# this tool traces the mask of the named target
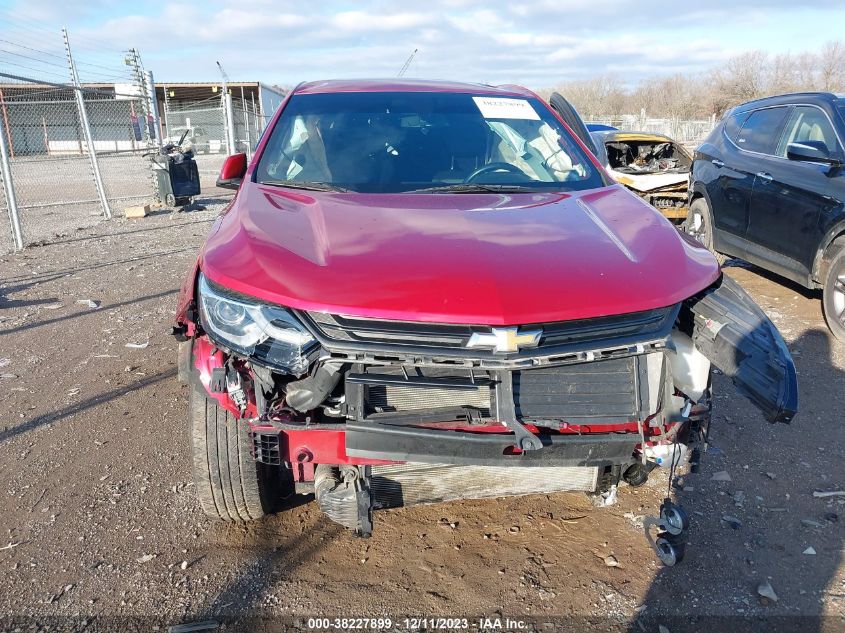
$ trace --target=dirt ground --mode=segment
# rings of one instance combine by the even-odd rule
[[[731,267],[726,270],[746,287],[779,326],[797,362],[801,393],[801,413],[791,425],[769,425],[723,376],[716,376],[712,445],[699,474],[687,476],[674,495],[693,515],[687,558],[674,569],[660,566],[637,524],[656,510],[668,484],[661,472],[642,489],[621,488],[617,505],[597,509],[584,494],[562,494],[457,503],[378,512],[373,538],[358,540],[326,519],[310,501],[255,525],[232,527],[206,519],[193,497],[185,421],[186,389],[176,381],[175,343],[169,333],[177,289],[223,199],[211,199],[205,212],[155,215],[139,221],[117,219],[61,237],[57,242],[0,259],[0,630],[17,616],[24,631],[33,621],[93,630],[83,621],[99,615],[116,631],[135,621],[144,629],[215,619],[228,630],[248,630],[247,618],[336,617],[388,616],[400,627],[411,628],[402,617],[467,617],[474,629],[480,616],[522,619],[540,630],[559,628],[652,631],[761,629],[777,621],[790,630],[845,631],[845,496],[813,497],[813,491],[845,490],[845,419],[845,345],[835,342],[825,330],[818,296],[753,268]],[[768,580],[779,600],[763,604],[756,589]],[[718,471],[728,472],[731,481],[712,480]],[[92,309],[81,300],[101,302]],[[619,565],[605,564],[611,554]]]

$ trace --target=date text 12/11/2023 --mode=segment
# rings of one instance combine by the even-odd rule
[[[414,617],[402,618],[395,621],[391,618],[385,617],[356,617],[338,618],[319,617],[307,619],[307,627],[311,630],[382,630],[391,629],[396,625],[407,630],[447,630],[519,631],[527,628],[527,624],[524,620],[498,617],[464,618],[440,617]]]

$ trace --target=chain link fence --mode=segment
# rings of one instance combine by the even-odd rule
[[[672,118],[651,118],[642,113],[639,115],[585,116],[587,124],[598,124],[612,126],[624,131],[653,133],[667,136],[680,143],[693,146],[701,143],[716,125],[715,116],[707,119],[695,120]]]
[[[143,101],[138,95],[121,95],[113,91],[72,87],[29,80],[4,78],[0,92],[0,130],[10,169],[2,175],[12,186],[23,238],[26,244],[43,243],[93,225],[116,210],[136,202],[147,202],[154,198],[153,181],[145,153],[151,150]],[[0,209],[8,214],[10,192],[7,184]],[[0,247],[7,251],[10,245],[7,239]],[[83,106],[87,115],[88,129],[81,111]]]
[[[163,117],[166,137],[165,142],[178,143],[184,134],[185,142],[193,147],[203,190],[213,187],[223,162],[229,150],[226,109],[226,102],[222,95],[204,101],[184,102],[166,102]],[[244,152],[251,156],[264,125],[264,121],[254,101],[233,94],[231,100],[233,129],[233,148],[235,152]]]

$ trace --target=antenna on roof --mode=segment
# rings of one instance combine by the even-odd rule
[[[415,48],[414,50],[404,63],[397,75],[397,77],[401,77],[405,74],[418,51],[419,50]]]

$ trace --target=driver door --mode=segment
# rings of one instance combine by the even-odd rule
[[[766,260],[775,268],[786,268],[804,278],[812,267],[819,238],[819,218],[829,213],[837,203],[831,196],[830,166],[825,164],[791,160],[787,159],[787,147],[789,143],[808,141],[824,142],[832,156],[841,156],[842,151],[832,124],[824,111],[814,106],[800,105],[792,108],[772,156],[767,158],[755,175],[746,236],[751,253]],[[754,253],[755,246],[762,247]]]

